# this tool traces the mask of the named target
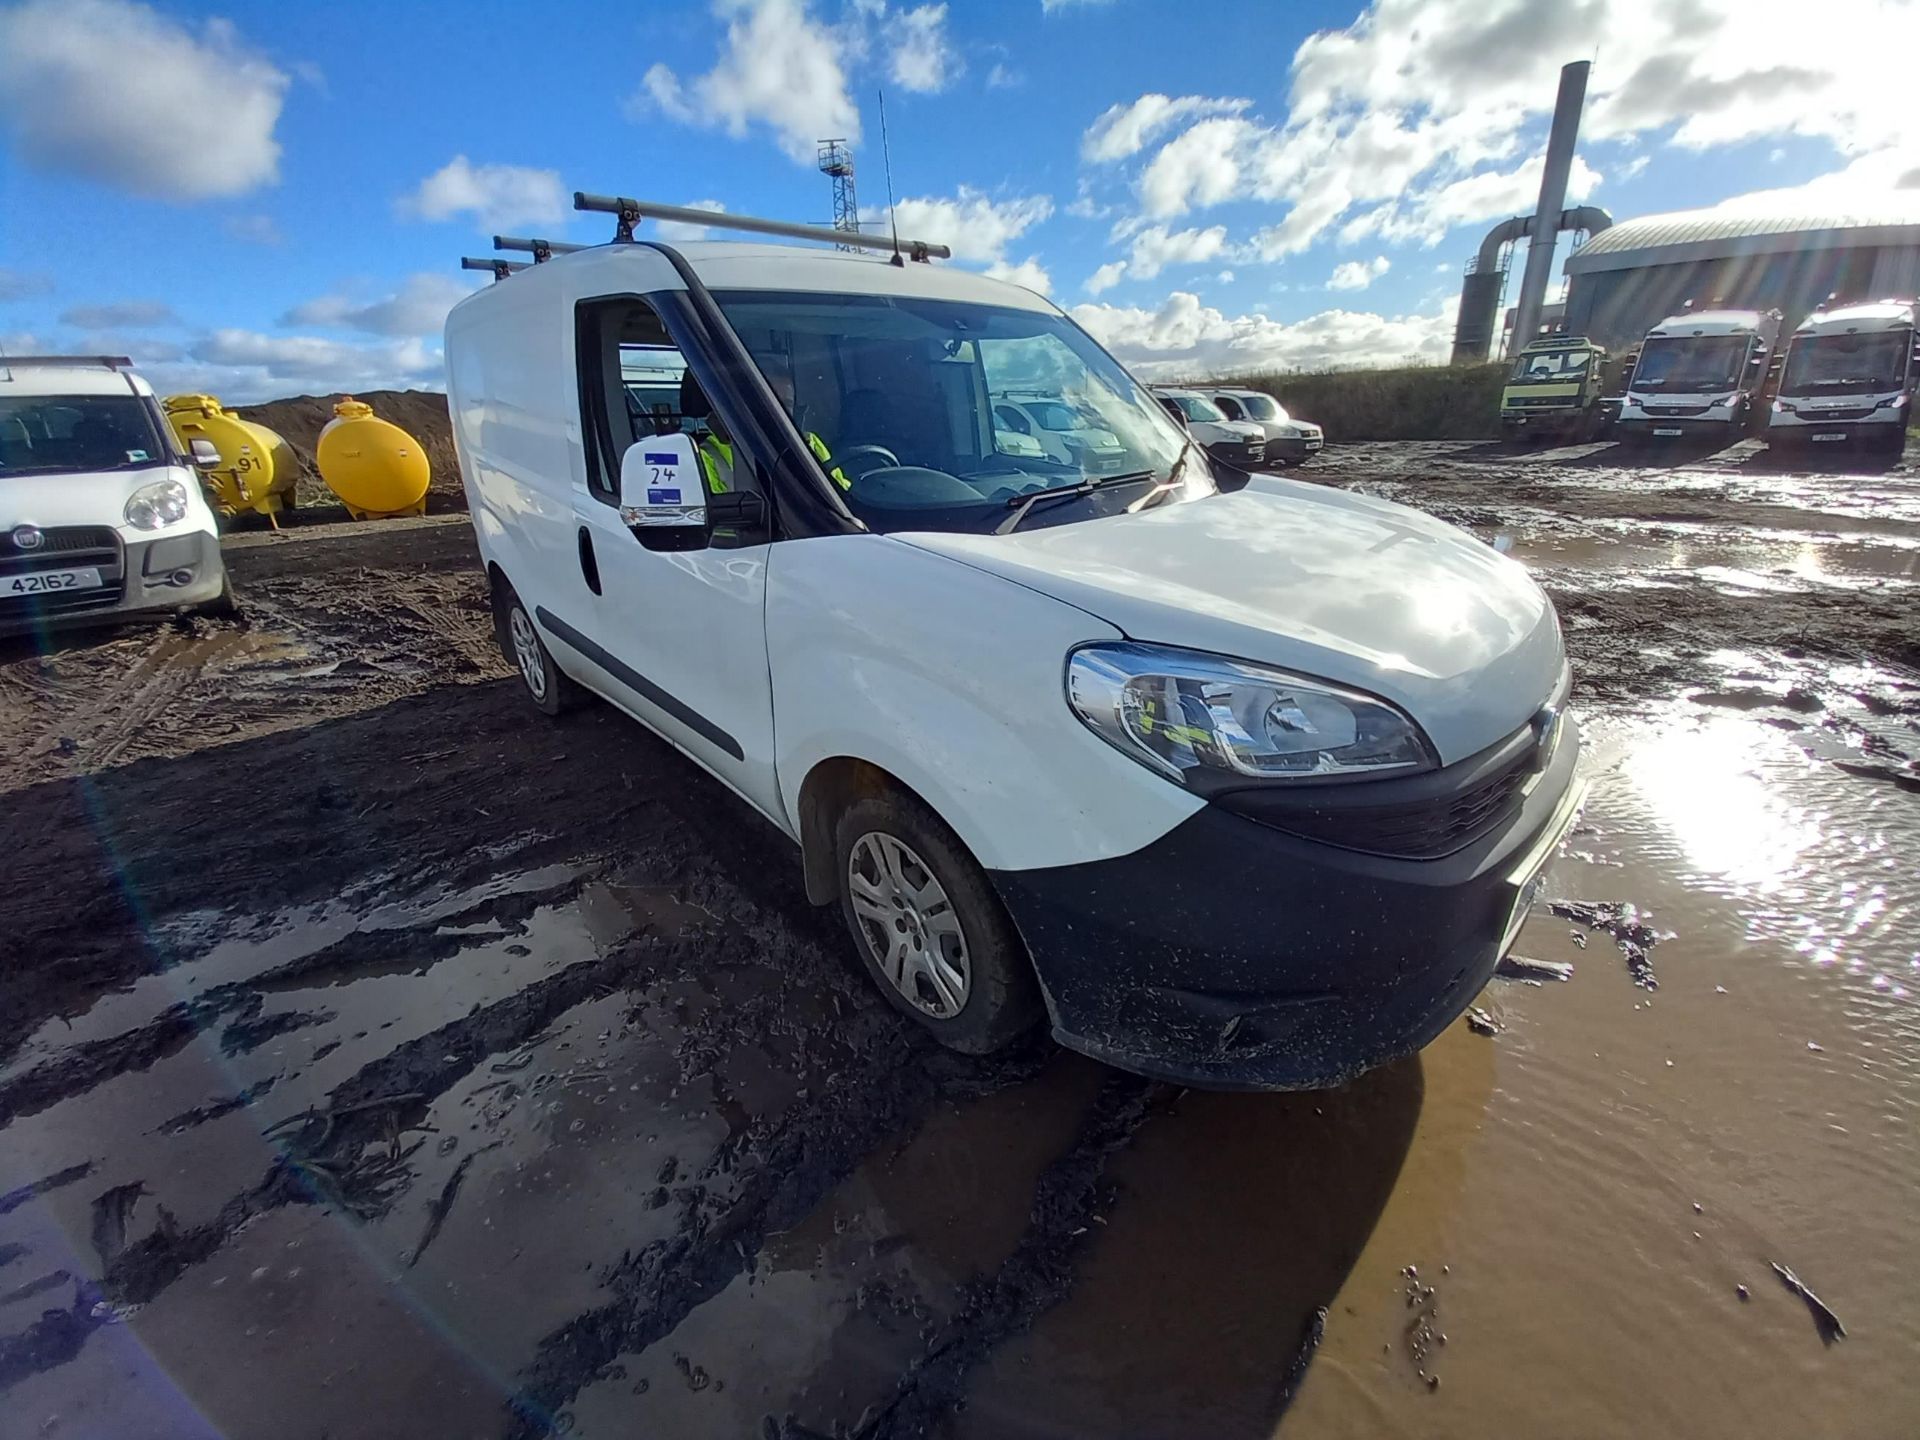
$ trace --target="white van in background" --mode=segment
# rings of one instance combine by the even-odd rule
[[[1152,392],[1166,410],[1184,426],[1212,457],[1242,469],[1253,469],[1264,465],[1266,456],[1266,439],[1262,426],[1245,421],[1230,420],[1220,408],[1199,391],[1174,386],[1154,386]]]
[[[233,608],[215,521],[194,466],[217,466],[220,457],[208,441],[196,439],[192,456],[182,454],[150,386],[124,357],[92,356],[0,357],[0,635],[34,632],[55,626],[123,619],[136,613],[167,614],[192,606],[224,612]]]
[[[1774,445],[1795,446],[1860,444],[1897,454],[1904,446],[1920,376],[1920,307],[1912,300],[1889,300],[1814,312],[1795,330],[1769,417],[1767,439]]]
[[[1203,392],[1228,419],[1252,423],[1261,429],[1265,437],[1264,462],[1270,466],[1298,464],[1310,458],[1324,448],[1325,440],[1321,426],[1293,417],[1276,398],[1263,392],[1243,389],[1208,389]]]
[[[599,695],[677,746],[795,842],[809,897],[839,907],[861,961],[890,1003],[954,1049],[985,1053],[1044,1022],[1062,1043],[1123,1067],[1203,1085],[1281,1089],[1329,1085],[1428,1043],[1475,998],[1513,937],[1580,802],[1568,668],[1553,607],[1522,566],[1432,516],[1357,494],[1214,466],[1159,404],[1059,308],[1030,290],[965,271],[784,246],[627,240],[530,265],[454,306],[444,336],[455,441],[504,647],[533,703],[551,715],[583,690]],[[1125,451],[1109,472],[1002,450],[1002,399],[1044,374]],[[684,357],[672,433],[635,421],[621,381],[629,351]],[[580,208],[617,207],[627,237],[640,202],[580,196]]]
[[[1671,316],[1648,332],[1628,383],[1615,433],[1627,442],[1655,441],[1733,443],[1758,424],[1760,398],[1782,320],[1779,311],[1709,311]]]

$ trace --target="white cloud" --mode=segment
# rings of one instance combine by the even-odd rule
[[[1419,193],[1408,207],[1393,201],[1352,215],[1338,232],[1341,243],[1350,244],[1370,234],[1398,242],[1437,243],[1453,226],[1476,221],[1490,221],[1518,214],[1530,214],[1536,208],[1545,159],[1536,155],[1511,171],[1485,170]],[[1570,169],[1566,198],[1571,205],[1584,202],[1600,187],[1603,177],[1576,154]]]
[[[556,226],[565,223],[571,213],[570,198],[557,171],[505,164],[472,164],[463,153],[422,181],[415,191],[399,200],[397,208],[403,216],[439,222],[469,214],[483,230],[511,229],[527,225]]]
[[[75,174],[143,195],[179,202],[240,194],[276,180],[281,147],[274,136],[290,76],[244,42],[230,21],[210,18],[195,31],[132,0],[27,0],[0,13],[0,119],[22,161],[37,169]]]
[[[1090,9],[1100,7],[1113,2],[1111,0],[1041,0],[1043,13],[1052,13],[1056,11],[1070,9]]]
[[[710,230],[708,226],[690,223],[670,221],[657,221],[656,227],[661,239],[671,242],[687,242],[703,240],[708,237]],[[693,209],[723,214],[727,208],[721,201],[710,199],[700,199],[687,202],[684,208]]]
[[[1920,191],[1920,153],[1881,150],[1857,157],[1843,167],[1799,185],[1747,193],[1729,198],[1712,208],[1730,213],[1881,214],[1898,198],[1896,192]]]
[[[1128,267],[1125,260],[1106,263],[1097,268],[1084,284],[1085,292],[1090,295],[1098,295],[1111,288],[1125,275]]]
[[[1047,270],[1041,265],[1037,256],[1030,256],[1019,262],[997,262],[987,265],[985,272],[989,276],[1024,286],[1043,295],[1051,293],[1051,279]]]
[[[178,321],[170,306],[158,300],[134,300],[129,301],[79,305],[69,308],[60,315],[60,323],[84,330],[97,331],[175,325]]]
[[[1039,194],[998,201],[973,188],[961,185],[953,197],[921,197],[899,200],[896,209],[899,233],[902,237],[948,244],[957,259],[991,263],[1005,261],[1007,247],[1029,229],[1047,219],[1054,211],[1051,197]],[[887,216],[884,207],[864,211],[863,218],[885,223]]]
[[[173,366],[156,366],[155,387],[171,389],[185,380],[214,383],[211,392],[238,403],[304,391],[311,393],[391,388],[440,387],[445,383],[440,348],[415,337],[362,343],[305,336],[277,336],[239,329],[219,329],[205,335],[188,348],[186,361]]]
[[[1386,273],[1391,267],[1390,261],[1384,256],[1376,256],[1373,261],[1349,261],[1338,264],[1326,284],[1326,289],[1338,291],[1357,291],[1366,289],[1378,278]]]
[[[1107,152],[1146,154],[1133,183],[1144,217],[1164,221],[1232,199],[1263,200],[1290,207],[1259,239],[1268,258],[1300,252],[1331,229],[1426,239],[1447,226],[1533,208],[1523,157],[1540,150],[1562,60],[1597,53],[1583,134],[1586,141],[1661,138],[1693,150],[1786,133],[1825,137],[1845,157],[1920,151],[1920,115],[1911,104],[1910,46],[1879,44],[1833,47],[1808,44],[1804,8],[1788,0],[1689,0],[1685,4],[1635,7],[1632,25],[1601,0],[1373,0],[1350,26],[1311,35],[1292,56],[1286,118],[1270,122],[1243,110],[1187,115],[1134,143],[1123,128],[1136,114],[1150,122],[1167,97],[1153,96],[1108,110],[1082,147],[1090,162]],[[1850,0],[1845,33],[1864,37],[1914,34],[1912,0]],[[1575,172],[1590,187],[1599,177],[1589,168]]]
[[[1082,137],[1081,157],[1090,164],[1119,161],[1137,153],[1153,140],[1183,121],[1224,114],[1236,114],[1250,108],[1250,100],[1192,95],[1175,98],[1150,92],[1129,103],[1117,103],[1098,116]]]
[[[1133,234],[1129,271],[1136,279],[1150,279],[1171,265],[1203,263],[1220,256],[1226,245],[1226,229],[1222,225],[1205,229],[1193,228],[1170,232],[1164,226],[1154,225]]]
[[[287,327],[317,327],[352,330],[398,338],[440,335],[448,311],[475,288],[445,275],[430,272],[411,275],[394,294],[366,303],[340,293],[321,297],[298,305],[280,321]]]
[[[1622,182],[1633,179],[1644,171],[1650,162],[1650,156],[1642,152],[1612,169],[1615,181]]]
[[[231,215],[222,222],[222,228],[231,238],[247,243],[274,246],[284,243],[284,238],[273,216],[262,213]]]
[[[1230,269],[1222,269],[1215,277],[1216,283],[1223,284],[1230,284],[1234,282],[1236,278],[1235,272]]]
[[[885,18],[884,38],[889,49],[888,72],[894,83],[911,92],[934,93],[943,89],[965,69],[946,32],[947,4],[924,4]]]
[[[1279,323],[1257,313],[1230,317],[1188,292],[1175,292],[1155,311],[1090,303],[1073,307],[1072,316],[1134,372],[1148,378],[1225,375],[1278,370],[1444,362],[1450,350],[1453,321],[1452,302],[1431,314],[1393,317],[1335,309],[1292,323]]]
[[[11,267],[0,265],[0,303],[22,300],[53,292],[55,287],[53,277],[46,272],[36,271],[30,272]]]
[[[1025,75],[1012,69],[1002,62],[996,62],[990,69],[986,78],[986,86],[991,89],[1006,89],[1015,88],[1025,83]]]
[[[628,99],[628,113],[636,119],[662,114],[681,123],[721,129],[736,139],[763,127],[794,161],[812,166],[820,137],[860,138],[860,116],[849,92],[841,57],[849,39],[814,18],[804,0],[713,0],[713,12],[726,22],[725,38],[713,69],[684,80],[665,63],[656,63],[644,73],[641,89]]]

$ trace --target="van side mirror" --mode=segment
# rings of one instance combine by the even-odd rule
[[[622,458],[620,481],[620,516],[644,546],[651,550],[674,551],[704,548],[710,535],[706,488],[691,437],[681,433],[641,438],[626,450]]]
[[[196,436],[188,441],[189,457],[195,467],[202,470],[210,470],[219,468],[221,461],[220,452],[211,440]]]

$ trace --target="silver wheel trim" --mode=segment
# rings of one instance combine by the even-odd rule
[[[509,631],[516,664],[529,690],[537,701],[544,701],[548,688],[546,665],[539,641],[530,618],[522,608],[515,606],[509,617]]]
[[[970,962],[965,936],[951,901],[933,872],[907,844],[884,832],[868,832],[856,841],[850,852],[846,884],[857,927],[871,957],[893,988],[920,1012],[937,1019],[954,1019],[965,1008],[970,990]]]

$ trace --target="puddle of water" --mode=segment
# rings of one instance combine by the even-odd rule
[[[0,1079],[12,1077],[77,1044],[118,1036],[150,1021],[173,1003],[197,999],[216,986],[255,980],[268,971],[306,959],[352,935],[395,932],[390,965],[413,966],[406,931],[425,938],[447,918],[500,898],[539,892],[572,881],[580,872],[577,866],[555,865],[506,875],[454,892],[438,888],[403,897],[381,892],[239,918],[195,912],[155,927],[152,950],[157,955],[186,957],[121,989],[100,995],[81,1015],[47,1020],[0,1069]],[[369,961],[366,974],[379,967]]]
[[[1817,1434],[1898,1434],[1920,1410],[1920,1305],[1910,1284],[1912,1195],[1920,1181],[1920,1100],[1916,850],[1920,802],[1848,777],[1754,717],[1672,708],[1644,721],[1599,721],[1590,727],[1597,780],[1586,823],[1552,873],[1561,896],[1632,901],[1664,936],[1651,953],[1659,990],[1637,989],[1611,939],[1537,911],[1518,941],[1522,952],[1576,966],[1568,984],[1492,986],[1483,1001],[1505,1029],[1487,1040],[1456,1026],[1425,1054],[1426,1101],[1393,1192],[1343,1288],[1289,1424],[1303,1434],[1482,1436],[1490,1424],[1514,1434]],[[1433,1330],[1449,1337],[1424,1360],[1442,1387],[1429,1390],[1408,1347],[1407,1264],[1435,1289]],[[1825,1349],[1802,1302],[1782,1289],[1768,1265],[1789,1264],[1843,1316],[1850,1338]]]
[[[1516,540],[1507,553],[1531,567],[1622,570],[1646,574],[1683,572],[1735,588],[1804,591],[1820,588],[1857,588],[1865,585],[1910,584],[1920,579],[1920,544],[1883,541],[1868,543],[1825,537],[1756,537],[1750,532],[1735,540],[1716,534],[1647,540],[1644,525],[1636,523],[1631,533],[1539,534]]]

